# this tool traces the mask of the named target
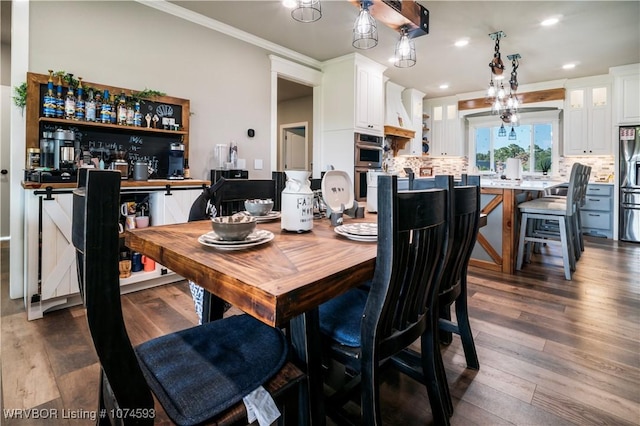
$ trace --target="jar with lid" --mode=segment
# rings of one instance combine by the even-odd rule
[[[26,169],[29,170],[34,170],[34,169],[39,167],[40,165],[40,149],[38,148],[29,148],[27,154]]]

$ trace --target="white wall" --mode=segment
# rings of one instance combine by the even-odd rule
[[[48,69],[64,70],[91,82],[108,84],[138,90],[149,88],[191,101],[190,141],[189,162],[192,177],[206,179],[213,164],[213,147],[218,143],[227,143],[231,140],[237,141],[241,158],[246,158],[250,171],[255,158],[264,159],[264,170],[251,172],[251,178],[269,178],[271,169],[269,141],[270,63],[266,51],[238,40],[134,2],[52,2],[30,2],[30,71],[45,74]],[[255,129],[257,137],[250,140],[245,131],[249,128]],[[51,16],[64,16],[64,21],[73,24],[63,25]]]

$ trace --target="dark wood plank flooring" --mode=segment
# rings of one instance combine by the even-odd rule
[[[452,425],[640,425],[640,245],[590,238],[573,281],[564,281],[560,254],[548,247],[514,277],[472,268],[469,275],[469,301],[472,325],[481,366],[479,371],[467,370],[459,338],[442,349],[455,407]],[[21,300],[8,299],[8,248],[5,243],[1,252],[2,390],[2,409],[38,408],[59,410],[57,420],[30,419],[8,420],[4,414],[0,422],[7,425],[94,424],[90,416],[96,405],[99,370],[85,322],[84,309],[77,307],[48,313],[42,320],[27,322]],[[165,333],[191,326],[196,320],[187,284],[181,282],[123,296],[123,306],[131,340],[136,344]],[[382,394],[385,425],[433,424],[425,389],[417,383],[390,370],[385,376]],[[158,425],[169,422],[159,406]]]

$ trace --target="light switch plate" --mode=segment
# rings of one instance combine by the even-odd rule
[[[254,159],[254,170],[262,170],[263,168],[263,160],[261,159]]]

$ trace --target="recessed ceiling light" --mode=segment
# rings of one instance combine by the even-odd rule
[[[296,7],[297,4],[295,0],[282,0],[282,5],[287,8],[292,8]]]
[[[569,63],[562,66],[562,68],[566,70],[572,69],[575,68],[576,64],[572,63]]]
[[[396,57],[391,57],[387,60],[391,63],[397,62],[396,61]]]
[[[442,84],[438,87],[441,89],[448,89],[449,87],[449,85],[445,83],[446,84]]]
[[[557,24],[559,21],[560,20],[556,17],[553,17],[543,20],[541,23],[542,26],[551,26]]]
[[[461,39],[455,42],[454,45],[457,47],[462,47],[468,45],[469,41],[467,38],[463,38],[465,39]]]

